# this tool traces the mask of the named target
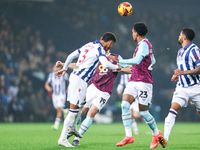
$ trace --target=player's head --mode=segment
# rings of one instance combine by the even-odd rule
[[[137,38],[138,36],[145,37],[148,31],[147,25],[145,23],[141,22],[136,22],[138,23],[135,23],[132,29],[132,34],[134,41],[137,41]]]
[[[194,39],[195,35],[195,33],[193,29],[189,28],[184,28],[180,33],[178,41],[179,44],[182,44],[184,40],[192,41]]]
[[[104,33],[105,34],[101,37],[100,41],[102,44],[105,50],[106,51],[112,48],[112,47],[115,43],[117,39],[116,38],[116,37],[113,33],[109,32],[108,32]]]

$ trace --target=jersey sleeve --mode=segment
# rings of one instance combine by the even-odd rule
[[[200,52],[199,48],[196,48],[192,49],[191,53],[193,54],[191,55],[192,57],[193,62],[195,63],[197,67],[200,66]]]
[[[123,63],[116,63],[119,64],[124,68],[128,67],[127,66],[127,64]],[[123,58],[119,55],[118,54],[118,59],[121,60],[123,60]]]
[[[52,80],[52,73],[50,73],[47,78],[47,82],[49,82],[49,84]]]
[[[70,54],[67,58],[63,67],[64,70],[67,70],[69,65],[72,61],[73,59],[78,57],[80,53],[78,52],[81,50],[76,50]]]
[[[149,48],[146,42],[143,42],[139,45],[138,50],[138,51],[135,57],[130,59],[125,59],[119,60],[119,63],[124,63],[132,65],[136,65],[140,64],[140,63],[144,57],[148,56],[149,54]]]
[[[100,47],[98,47],[98,56],[100,57],[101,56],[105,56],[106,58],[106,55],[104,54],[106,54],[104,49]]]

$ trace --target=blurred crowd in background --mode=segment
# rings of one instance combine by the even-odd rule
[[[191,9],[191,14],[178,7],[178,3],[173,4],[171,0],[167,2],[172,4],[171,11],[163,11],[162,7],[168,6],[162,3],[153,4],[149,2],[145,1],[148,6],[145,6],[141,1],[137,0],[133,4],[133,14],[128,17],[121,17],[117,12],[117,6],[121,1],[117,0],[114,2],[107,2],[87,0],[74,0],[70,1],[62,0],[58,0],[49,3],[41,2],[18,2],[6,1],[0,2],[0,122],[46,122],[53,121],[55,116],[55,111],[53,107],[50,94],[45,91],[44,84],[56,61],[59,60],[64,62],[68,54],[86,43],[100,38],[107,31],[113,32],[117,36],[117,41],[111,52],[119,54],[124,58],[128,58],[132,57],[136,44],[132,38],[132,27],[135,22],[145,22],[149,29],[147,37],[153,46],[153,51],[157,62],[152,72],[154,80],[154,86],[153,103],[151,111],[157,121],[163,121],[167,114],[171,104],[171,100],[176,83],[171,83],[171,77],[176,66],[176,56],[177,52],[180,47],[177,42],[180,31],[185,27],[192,27],[196,32],[195,43],[200,46],[200,21],[199,14],[194,13]],[[177,119],[179,121],[198,121],[199,119],[194,106],[189,103],[188,107],[181,110]],[[114,84],[113,93],[107,105],[112,106],[121,101],[121,97],[117,95],[116,88],[119,81],[119,76]],[[120,121],[121,117],[120,108],[118,113],[114,114],[116,121]],[[148,7],[148,9],[140,9],[143,7]]]

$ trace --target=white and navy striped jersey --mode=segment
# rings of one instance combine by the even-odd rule
[[[83,79],[84,81],[89,82],[89,81],[93,75],[99,62],[99,57],[101,56],[105,56],[105,51],[101,43],[97,40],[94,42],[90,42],[87,44],[78,49],[79,55],[80,53],[78,60],[76,64],[76,67],[74,68],[73,73],[77,75]]]
[[[177,68],[183,71],[192,70],[199,66],[200,66],[200,51],[198,47],[192,42],[191,41],[188,45],[183,48],[182,48],[178,51],[177,60]],[[186,87],[199,83],[199,75],[191,75],[187,74],[189,75],[183,75],[179,76],[178,83],[177,81],[177,86]]]
[[[48,76],[47,81],[48,82],[50,83],[53,91],[53,95],[57,96],[61,96],[65,97],[66,95],[66,81],[70,80],[69,79],[69,75],[67,73],[63,76],[58,77],[58,76],[55,75],[55,72],[51,72]]]
[[[117,87],[117,91],[121,90],[122,91],[129,81],[129,80],[131,76],[131,74],[122,74],[120,77],[120,81]]]

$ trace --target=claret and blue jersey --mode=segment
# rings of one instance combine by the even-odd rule
[[[192,70],[199,66],[200,66],[200,51],[198,47],[192,42],[190,42],[190,43],[183,48],[182,48],[178,51],[177,60],[177,68],[183,71]],[[183,75],[179,76],[179,79],[177,83],[177,86],[186,87],[199,83],[199,75],[191,75],[187,74],[189,75]]]

